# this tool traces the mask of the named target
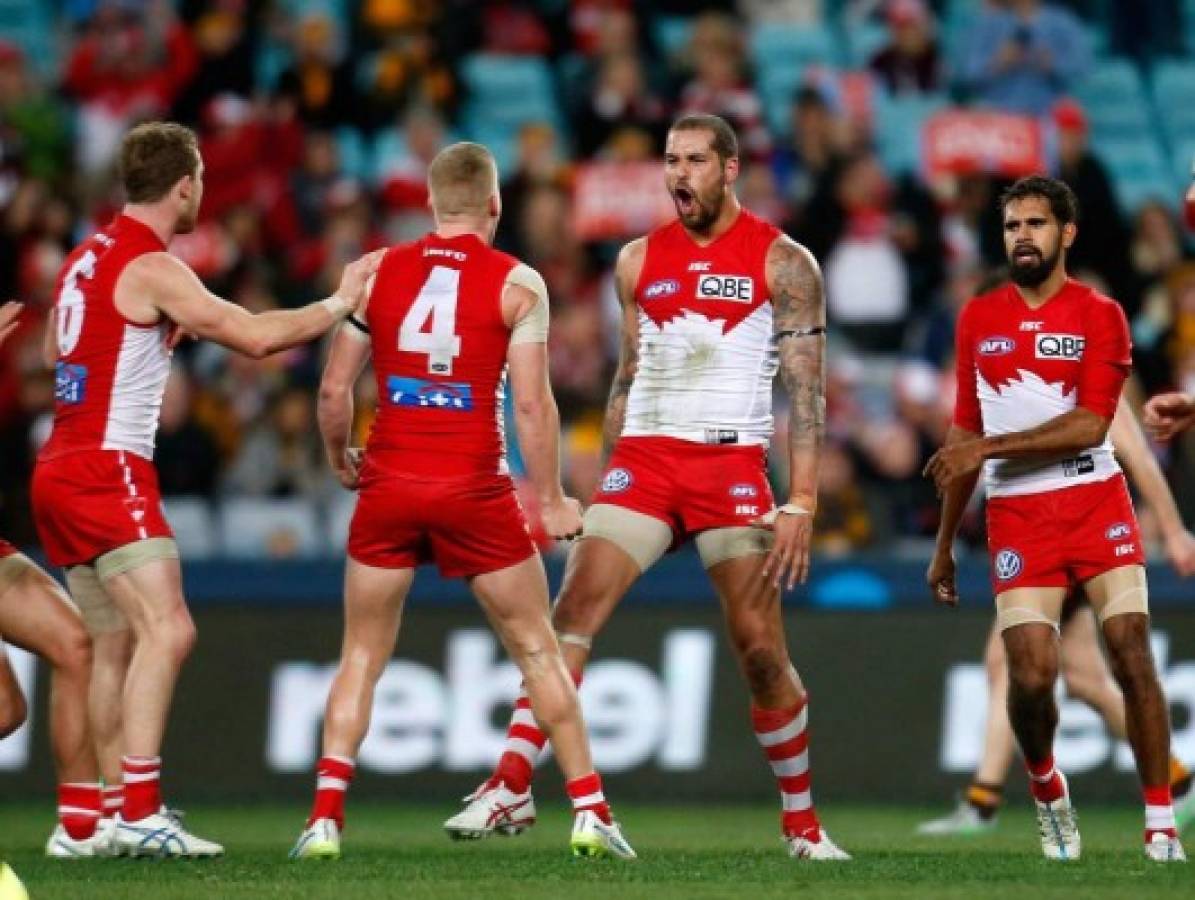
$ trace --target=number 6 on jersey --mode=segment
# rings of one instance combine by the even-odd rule
[[[441,266],[434,266],[399,328],[398,349],[402,351],[427,354],[427,372],[436,375],[452,375],[454,358],[461,354],[461,338],[455,334],[456,314],[460,276],[460,270]],[[430,330],[424,330],[430,319]]]

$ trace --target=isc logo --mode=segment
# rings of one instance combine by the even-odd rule
[[[1135,543],[1126,544],[1115,546],[1114,553],[1117,558],[1118,557],[1126,556],[1134,554],[1136,551]]]
[[[1013,351],[1016,345],[1014,341],[1010,338],[1002,336],[995,336],[984,339],[980,342],[977,349],[980,354],[988,356],[1004,355]]]
[[[1078,360],[1082,357],[1085,345],[1085,338],[1079,335],[1042,333],[1037,335],[1035,339],[1035,355],[1037,359],[1061,360]]]
[[[753,300],[753,282],[751,278],[743,276],[709,274],[700,276],[698,281],[697,294],[697,299],[720,300],[726,300],[734,302],[749,303]]]

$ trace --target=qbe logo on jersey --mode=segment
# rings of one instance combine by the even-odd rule
[[[996,555],[994,561],[994,568],[997,578],[1002,581],[1008,581],[1017,577],[1023,571],[1023,560],[1019,553],[1011,549],[1001,549]]]
[[[754,282],[750,277],[738,275],[721,275],[712,273],[701,275],[698,280],[697,289],[697,300],[721,300],[742,303],[751,303],[753,299]]]
[[[1082,358],[1085,345],[1085,337],[1080,335],[1066,334],[1038,333],[1035,338],[1035,358],[1042,360],[1078,360]]]
[[[471,386],[465,383],[434,382],[413,378],[390,376],[387,381],[387,393],[389,402],[397,406],[464,412],[472,411],[474,407]]]

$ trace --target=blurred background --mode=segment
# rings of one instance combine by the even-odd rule
[[[1070,270],[1123,303],[1135,340],[1134,401],[1171,386],[1195,391],[1195,256],[1179,211],[1195,149],[1195,0],[493,0],[0,0],[0,294],[29,304],[22,332],[0,352],[0,534],[27,547],[35,542],[26,493],[32,461],[49,428],[53,382],[37,358],[40,333],[64,253],[119,209],[112,159],[123,131],[144,118],[178,119],[199,131],[207,185],[199,228],[171,246],[218,293],[254,310],[296,306],[329,293],[344,263],[366,250],[416,237],[431,226],[423,177],[434,153],[458,138],[485,142],[499,159],[505,208],[496,243],[542,272],[552,293],[551,376],[561,406],[566,489],[585,500],[600,477],[601,420],[618,341],[611,268],[620,244],[672,216],[659,162],[669,120],[683,112],[717,112],[735,125],[742,146],[741,202],[811,248],[825,269],[830,323],[828,435],[821,473],[815,580],[793,603],[864,610],[923,605],[922,573],[937,522],[937,500],[920,470],[942,438],[953,408],[952,348],[955,314],[966,299],[1001,275],[997,195],[1016,176],[1043,169],[1067,179],[1083,209]],[[335,658],[340,563],[353,497],[338,488],[324,463],[313,408],[324,348],[317,344],[257,362],[206,344],[180,348],[165,402],[156,460],[187,568],[189,594],[219,635],[255,635],[237,664],[266,669],[242,683],[280,703],[278,674],[250,656]],[[798,658],[832,672],[846,635],[883,694],[900,664],[886,637],[905,627],[920,656],[899,683],[922,714],[909,765],[941,756],[923,789],[974,761],[938,727],[982,701],[982,673],[941,681],[948,664],[977,655],[989,619],[980,498],[964,526],[964,598],[977,609],[961,629],[930,613],[846,614],[793,627]],[[724,651],[683,643],[663,607],[678,608],[713,635],[717,617],[696,560],[683,553],[667,559],[631,599],[642,608],[609,641],[611,653],[631,648],[661,672],[659,685],[626,688],[632,704],[656,696],[666,734],[670,676],[739,689]],[[448,666],[465,590],[426,575],[415,594],[446,615],[410,641],[429,666]],[[1195,521],[1195,434],[1157,451],[1187,521]],[[1195,663],[1169,674],[1171,693],[1190,698],[1175,724],[1195,757]],[[694,752],[643,741],[635,763],[684,769]],[[1184,605],[1191,592],[1161,563],[1152,574],[1158,607]],[[375,402],[371,377],[359,382],[357,434],[366,436]],[[1195,615],[1173,612],[1174,639],[1195,659]],[[1105,735],[1083,765],[1129,767]],[[314,670],[300,669],[287,697],[324,696]],[[784,491],[784,403],[777,397],[776,487]],[[242,670],[200,652],[198,683]],[[1159,559],[1161,537],[1149,509],[1140,510],[1149,546]],[[667,668],[673,646],[688,647],[685,666]],[[860,788],[843,761],[842,790]]]

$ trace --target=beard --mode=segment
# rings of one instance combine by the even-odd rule
[[[1016,249],[1008,258],[1010,279],[1018,286],[1026,288],[1035,288],[1041,285],[1051,274],[1058,264],[1061,254],[1061,243],[1054,248],[1053,254],[1044,257],[1035,247],[1035,257],[1018,262],[1016,255]]]
[[[707,232],[718,218],[721,212],[723,199],[722,191],[703,197],[691,188],[682,188],[672,194],[678,217],[686,228],[697,233]],[[687,192],[688,202],[683,202],[682,198]]]

